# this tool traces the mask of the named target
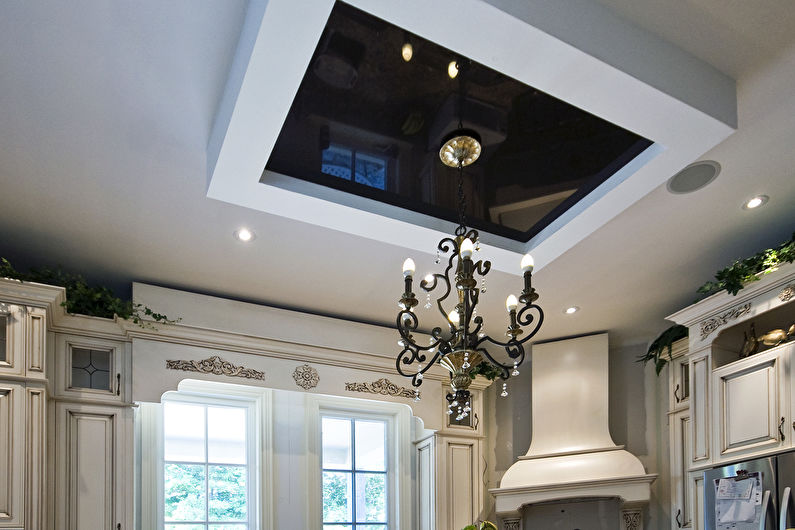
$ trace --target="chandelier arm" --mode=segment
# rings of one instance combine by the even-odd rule
[[[475,329],[472,331],[471,335],[473,336],[477,336],[482,328],[483,322],[482,316],[478,316],[473,319],[473,321],[476,325]]]
[[[411,378],[413,386],[417,387],[422,384],[422,378],[418,378],[418,375],[422,374],[430,369],[436,362],[440,355],[438,350],[424,368],[414,373],[408,373],[403,370],[402,364],[410,365],[417,361],[422,362],[426,357],[421,355],[422,361],[417,354],[417,352],[411,345],[410,347],[406,347],[401,351],[396,359],[396,369],[400,375]],[[413,355],[409,358],[406,356],[409,352]]]
[[[475,268],[478,272],[478,274],[482,276],[486,276],[490,270],[491,266],[491,262],[487,260],[485,261],[480,260],[475,264]]]
[[[534,336],[538,331],[543,323],[544,317],[544,313],[541,307],[536,304],[525,304],[519,312],[517,316],[517,322],[522,327],[531,325],[535,321],[533,314],[527,311],[536,311],[538,317],[531,331],[529,331],[527,336],[519,342],[523,343]]]

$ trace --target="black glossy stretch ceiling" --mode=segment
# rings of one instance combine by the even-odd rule
[[[456,221],[458,172],[441,164],[437,155],[441,139],[462,121],[464,126],[477,130],[484,142],[481,158],[463,171],[468,225],[525,242],[649,146],[652,142],[535,89],[343,3],[337,1],[265,169],[451,221]],[[447,73],[451,60],[462,66],[454,80]],[[407,42],[413,50],[411,60],[405,61],[401,52]]]

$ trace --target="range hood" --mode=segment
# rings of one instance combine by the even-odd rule
[[[497,488],[490,491],[496,498],[496,512],[503,518],[519,516],[524,505],[571,499],[620,498],[625,506],[639,510],[638,506],[648,502],[650,495],[650,485],[657,476],[646,472],[638,458],[614,443],[609,432],[608,413],[608,334],[599,334],[534,345],[532,351],[532,441],[528,452],[508,469]]]

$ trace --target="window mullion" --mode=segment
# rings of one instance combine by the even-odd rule
[[[209,457],[209,452],[208,448],[209,444],[209,438],[208,440],[209,433],[208,420],[209,422],[208,406],[204,405],[204,411],[205,419],[204,424],[205,430],[204,443],[205,463],[204,461],[205,483],[205,528],[209,528],[209,469],[208,465]]]
[[[356,420],[351,417],[351,460],[352,464],[351,469],[351,475],[352,497],[351,501],[352,505],[352,530],[356,530],[356,520],[357,522],[356,512],[356,447],[355,428]],[[355,176],[355,169],[354,171],[354,178]]]

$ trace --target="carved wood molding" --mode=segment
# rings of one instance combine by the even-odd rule
[[[236,365],[223,359],[219,356],[213,356],[199,361],[193,360],[166,360],[166,368],[169,369],[196,372],[208,374],[221,375],[251,379],[264,380],[265,375],[264,372]]]
[[[642,511],[639,509],[631,509],[627,510],[622,511],[623,526],[624,530],[642,530]]]
[[[792,284],[782,289],[782,291],[778,294],[778,298],[783,302],[787,302],[795,298],[795,284]]]
[[[521,526],[521,519],[517,518],[503,518],[503,522],[505,530],[520,530]]]
[[[319,384],[319,375],[316,369],[307,364],[296,367],[293,377],[297,385],[307,390],[314,388]]]
[[[750,312],[751,308],[751,303],[749,302],[745,304],[734,308],[722,314],[705,320],[701,322],[700,327],[701,340],[705,339],[713,332],[727,323],[731,320],[734,320]]]
[[[420,392],[409,388],[399,386],[385,378],[381,378],[376,381],[368,383],[360,383],[350,382],[345,384],[345,391],[362,392],[400,397],[415,398],[420,396]]]

